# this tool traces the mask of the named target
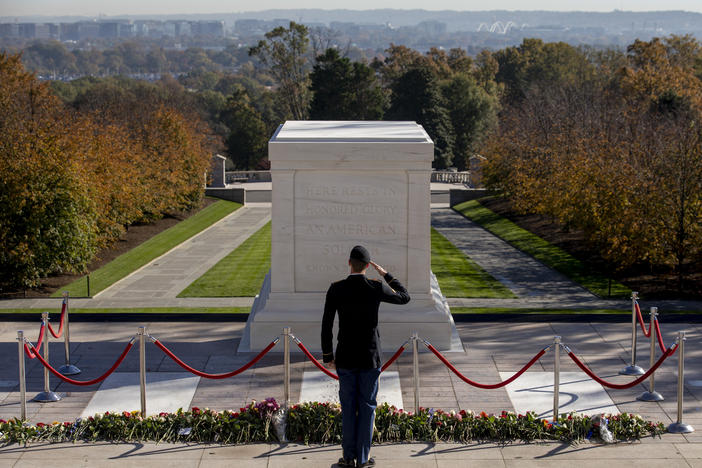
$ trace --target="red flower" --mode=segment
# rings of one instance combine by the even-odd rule
[[[70,422],[65,422],[62,424],[66,427],[69,427],[73,424]]]
[[[484,418],[488,418],[488,415],[483,411],[481,411],[480,416],[480,417]]]
[[[192,413],[195,415],[199,415],[201,411],[200,410],[198,407],[192,407]]]
[[[0,424],[4,424],[8,422],[3,419],[0,419]]]
[[[44,427],[47,425],[44,423],[39,422],[36,426],[42,428],[40,427]]]
[[[129,418],[131,415],[131,413],[127,411],[123,411],[122,415],[125,417]]]

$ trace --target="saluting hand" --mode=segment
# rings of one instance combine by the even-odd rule
[[[388,273],[387,272],[383,267],[372,261],[370,261],[371,266],[377,271],[380,276],[386,276],[384,275]]]

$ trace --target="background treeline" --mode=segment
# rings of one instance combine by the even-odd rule
[[[699,294],[702,275],[702,48],[692,37],[671,37],[647,42],[637,41],[628,47],[626,53],[589,53],[528,40],[519,47],[502,50],[494,54],[500,68],[496,79],[505,85],[499,130],[492,135],[483,150],[488,159],[486,171],[489,186],[502,191],[520,212],[546,215],[570,228],[580,229],[615,270],[647,269],[652,276],[675,273],[678,291]],[[696,281],[685,284],[686,276]]]
[[[147,85],[112,87],[101,93],[84,92],[78,95],[72,105],[64,105],[46,83],[38,82],[35,76],[25,71],[17,55],[0,54],[0,288],[27,288],[35,286],[41,278],[51,273],[82,271],[98,250],[118,238],[127,226],[191,208],[200,204],[203,193],[204,175],[209,163],[207,134],[197,115],[171,105],[167,94],[158,92]]]
[[[279,124],[289,119],[365,119],[412,120],[421,123],[435,142],[435,168],[466,168],[468,158],[476,153],[487,157],[486,184],[510,198],[519,212],[543,214],[569,228],[581,230],[615,270],[648,267],[653,275],[674,270],[681,290],[686,276],[702,279],[702,147],[699,123],[702,110],[702,48],[691,36],[676,36],[631,44],[627,50],[592,49],[526,38],[521,45],[469,56],[464,49],[430,49],[426,54],[394,43],[370,62],[359,58],[329,37],[311,34],[305,26],[292,22],[271,31],[243,57],[241,48],[217,52],[195,49],[172,53],[194,59],[177,65],[177,78],[165,73],[153,84],[119,76],[103,78],[86,77],[68,82],[52,81],[50,90],[22,71],[31,85],[11,87],[3,78],[3,102],[14,102],[13,94],[31,96],[37,88],[54,113],[45,119],[56,132],[55,144],[78,145],[87,140],[91,151],[74,150],[85,161],[75,180],[109,180],[122,189],[115,194],[83,181],[88,205],[105,198],[94,212],[111,213],[94,222],[93,247],[117,235],[128,223],[188,205],[188,185],[166,184],[181,195],[165,199],[169,202],[183,201],[185,205],[167,206],[155,202],[129,204],[122,199],[129,190],[151,196],[161,191],[142,188],[142,183],[157,183],[136,165],[156,161],[146,155],[158,155],[177,181],[195,165],[182,165],[185,153],[173,147],[197,148],[204,168],[205,150],[225,154],[236,169],[266,169],[267,140]],[[126,43],[99,52],[98,64],[117,50],[122,63],[141,63],[157,51]],[[178,138],[154,123],[164,114],[173,118],[186,137]],[[40,270],[46,272],[84,263],[86,255]],[[82,121],[100,138],[82,137]],[[21,60],[28,61],[42,54],[25,49]],[[19,68],[18,58],[4,57],[9,67]],[[19,121],[29,120],[26,104],[23,112],[16,111]],[[24,134],[26,142],[35,141],[37,132]],[[151,124],[162,133],[144,131]],[[111,170],[122,161],[126,170]],[[5,111],[2,122],[14,121]],[[116,178],[93,174],[101,170]],[[246,62],[233,70],[228,65]]]

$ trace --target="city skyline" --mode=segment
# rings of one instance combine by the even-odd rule
[[[154,0],[147,2],[132,0],[108,0],[98,3],[91,0],[25,0],[21,3],[14,0],[0,0],[0,17],[27,16],[91,16],[201,14],[256,12],[271,9],[292,9],[288,0],[261,0],[255,3],[217,0],[202,0],[196,3],[183,0]],[[582,1],[572,0],[531,0],[526,8],[522,0],[494,0],[487,5],[476,0],[440,0],[428,3],[418,0],[359,0],[353,3],[353,10],[396,9],[422,9],[431,11],[444,10],[469,11],[510,10],[532,11],[537,10],[570,12],[575,11],[610,12],[616,10],[640,12],[645,11],[664,11],[679,10],[702,13],[702,3],[698,0],[591,0]],[[305,4],[293,9],[348,9],[349,3],[336,0],[307,0]]]

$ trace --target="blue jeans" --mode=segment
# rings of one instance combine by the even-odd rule
[[[343,457],[347,459],[355,459],[360,464],[368,462],[373,433],[373,426],[377,404],[378,381],[381,369],[342,369],[338,368],[337,373],[339,377],[339,395],[342,412],[342,441]]]

